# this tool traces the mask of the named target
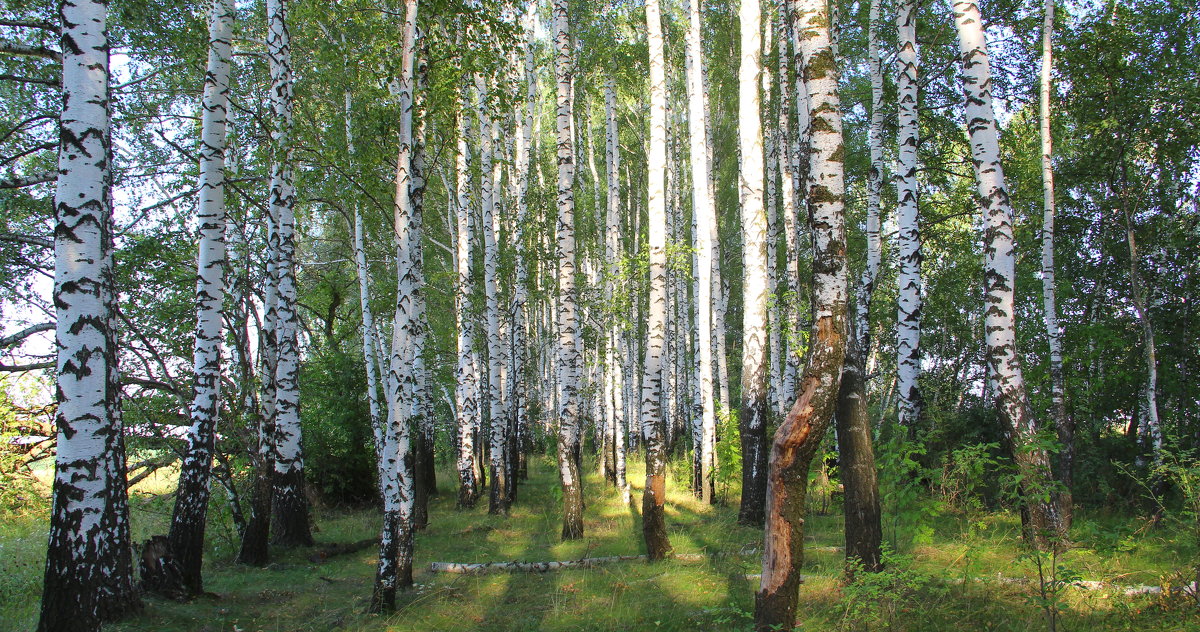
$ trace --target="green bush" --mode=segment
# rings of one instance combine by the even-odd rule
[[[305,467],[309,483],[327,502],[353,504],[373,502],[377,496],[376,471],[372,431],[366,394],[366,379],[361,357],[338,350],[321,350],[302,365],[300,385],[301,391],[301,417],[304,443]]]

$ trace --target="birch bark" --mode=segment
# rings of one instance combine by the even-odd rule
[[[767,472],[766,424],[768,411],[766,337],[768,297],[767,216],[764,208],[763,139],[760,115],[759,80],[761,71],[760,60],[762,48],[761,18],[758,0],[742,0],[739,11],[741,51],[738,81],[739,94],[740,201],[743,239],[743,322],[741,396],[739,422],[742,447],[742,492],[738,522],[753,525],[762,524],[764,519]]]
[[[57,376],[55,423],[58,431],[52,504],[39,632],[90,631],[141,607],[133,581],[122,420],[120,411],[114,307],[109,94],[109,48],[106,3],[78,0],[59,3],[62,47],[62,102],[54,235],[55,264],[54,299],[56,320]]]
[[[917,161],[918,137],[918,55],[915,29],[917,0],[900,0],[896,20],[899,40],[897,89],[898,93],[898,116],[897,233],[898,282],[897,322],[898,422],[910,430],[914,428],[921,413],[921,398],[918,383],[920,371],[920,322],[922,307],[920,266],[922,257],[918,219]]]
[[[997,408],[1022,479],[1019,491],[1026,509],[1022,514],[1026,537],[1042,548],[1048,548],[1060,533],[1060,523],[1054,503],[1049,499],[1050,463],[1048,451],[1033,443],[1038,427],[1030,408],[1016,345],[1014,301],[1015,251],[1012,210],[1000,158],[999,137],[991,97],[991,76],[985,36],[979,9],[974,0],[954,0],[953,7],[963,68],[962,78],[966,103],[966,117],[981,208],[983,212],[986,302],[985,323],[988,366]]]
[[[470,199],[471,179],[468,160],[470,142],[468,110],[470,88],[464,85],[460,92],[456,162],[457,189],[456,194],[456,239],[455,270],[456,276],[455,311],[458,318],[456,384],[455,388],[457,443],[457,465],[459,480],[458,507],[473,508],[479,496],[478,480],[475,475],[475,424],[479,417],[478,402],[479,385],[473,360],[473,351],[475,344],[475,319],[471,316],[472,298],[471,270],[474,235]]]
[[[202,110],[197,219],[199,234],[196,301],[197,321],[195,334],[193,399],[190,410],[191,425],[187,439],[187,450],[181,468],[169,536],[171,553],[179,567],[183,592],[189,596],[203,593],[201,569],[203,556],[205,527],[216,432],[220,403],[222,321],[224,314],[226,247],[225,241],[226,211],[224,198],[226,123],[229,95],[232,24],[235,12],[232,0],[214,0],[210,10],[208,64],[201,106]]]
[[[797,8],[803,68],[812,123],[811,166],[807,198],[813,242],[814,314],[808,365],[801,378],[798,398],[776,433],[771,449],[768,481],[766,531],[760,588],[756,595],[755,626],[760,631],[794,626],[804,542],[804,516],[809,467],[835,411],[846,344],[847,268],[844,220],[844,150],[838,88],[837,60],[831,36],[829,10],[824,0],[801,0]]]
[[[556,125],[558,170],[557,187],[557,258],[558,304],[556,316],[556,332],[558,340],[556,367],[560,393],[558,410],[559,424],[557,452],[564,507],[562,539],[576,539],[583,536],[582,503],[582,482],[574,448],[579,432],[579,391],[578,387],[580,356],[576,341],[577,328],[575,274],[575,218],[573,186],[575,173],[571,93],[573,66],[567,0],[554,0],[553,7],[557,101]]]

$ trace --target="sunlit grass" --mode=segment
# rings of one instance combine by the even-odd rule
[[[502,573],[474,576],[435,574],[428,569],[432,561],[474,562],[563,560],[642,553],[640,503],[645,470],[638,459],[630,459],[631,505],[624,504],[618,491],[605,485],[591,466],[585,485],[585,538],[563,543],[556,472],[548,460],[534,460],[509,516],[488,516],[486,498],[474,510],[456,510],[452,478],[441,472],[441,494],[432,500],[430,526],[416,536],[415,588],[400,597],[399,610],[391,616],[365,615],[376,566],[374,548],[314,563],[308,550],[274,551],[274,563],[262,570],[235,565],[236,538],[221,489],[215,485],[205,586],[213,595],[184,605],[149,597],[142,615],[105,629],[128,632],[187,630],[344,630],[365,632],[445,630],[523,631],[528,630],[747,630],[761,562],[757,555],[718,555],[699,560],[672,560],[652,564],[636,561],[548,573]],[[835,505],[830,514],[807,516],[805,572],[798,618],[804,630],[1045,630],[1041,612],[1031,600],[1033,586],[973,579],[977,577],[1029,577],[1035,572],[1019,546],[1019,520],[1008,512],[938,517],[933,542],[909,548],[894,580],[877,594],[861,594],[842,585],[843,554],[825,547],[841,546],[842,516]],[[1075,547],[1059,560],[1088,579],[1155,584],[1192,556],[1169,532],[1142,530],[1137,520],[1083,514],[1076,521]],[[35,623],[45,545],[46,516],[43,510],[0,525],[0,630],[28,630]],[[1064,629],[1196,630],[1200,622],[1193,610],[1157,599],[1069,589],[1063,593]],[[676,553],[750,551],[761,547],[762,531],[736,524],[737,504],[707,505],[694,498],[680,481],[670,480],[666,523]],[[176,472],[165,471],[139,484],[132,494],[134,540],[165,532],[169,522]],[[316,508],[317,542],[343,544],[377,536],[378,511]]]

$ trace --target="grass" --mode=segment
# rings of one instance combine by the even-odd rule
[[[703,561],[630,562],[543,574],[518,573],[465,576],[431,573],[432,561],[562,560],[643,552],[639,515],[642,469],[631,461],[634,507],[623,506],[619,494],[592,475],[586,481],[585,539],[560,542],[560,512],[555,471],[545,460],[536,462],[509,517],[487,516],[485,499],[475,511],[456,511],[451,479],[442,475],[442,493],[432,501],[430,527],[416,536],[416,588],[400,597],[399,611],[389,616],[365,615],[377,557],[373,549],[312,563],[306,551],[274,551],[275,562],[263,570],[233,565],[236,537],[227,515],[218,510],[211,518],[205,587],[214,595],[183,604],[148,597],[141,615],[104,629],[115,631],[244,631],[339,630],[367,632],[445,630],[521,631],[526,630],[747,630],[760,558],[723,556]],[[1019,520],[1008,512],[937,517],[932,541],[908,548],[884,574],[848,587],[841,582],[841,553],[812,550],[807,556],[799,622],[801,630],[1017,630],[1047,629],[1031,585],[973,581],[974,577],[1030,577],[1035,571],[1018,544]],[[1072,536],[1077,545],[1060,562],[1086,579],[1157,585],[1183,569],[1195,553],[1165,529],[1144,529],[1137,519],[1119,515],[1086,515],[1079,518]],[[36,621],[47,520],[44,507],[18,515],[4,514],[0,527],[0,630],[30,630]],[[1059,630],[1200,630],[1200,613],[1182,601],[1068,589],[1063,595],[1064,614]],[[672,543],[678,552],[734,551],[761,547],[762,531],[736,524],[737,505],[705,506],[675,484],[668,491],[667,519]],[[132,498],[134,539],[139,542],[168,528],[174,473],[166,472],[139,485]],[[350,542],[378,535],[378,512],[317,509],[315,538],[321,543]],[[807,523],[807,542],[814,547],[841,545],[841,515],[811,515]],[[225,505],[219,489],[214,487],[214,508]]]

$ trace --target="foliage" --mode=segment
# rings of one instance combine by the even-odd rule
[[[366,402],[365,370],[360,356],[338,350],[324,350],[312,356],[303,366],[301,376],[301,418],[305,448],[305,466],[308,480],[326,501],[334,504],[371,502],[376,498],[377,478],[373,445],[374,440]]]

